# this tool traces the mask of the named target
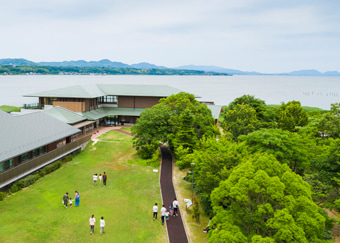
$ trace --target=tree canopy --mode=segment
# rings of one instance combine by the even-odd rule
[[[233,170],[228,178],[220,183],[219,187],[212,192],[211,197],[215,217],[213,219],[212,223],[215,230],[212,230],[209,242],[323,242],[326,219],[321,208],[312,202],[310,186],[298,175],[292,172],[286,164],[280,164],[273,155],[262,154],[258,153],[251,159],[246,162],[240,164]]]
[[[155,150],[162,144],[168,144],[170,149],[175,153],[178,148],[186,149],[189,154],[196,146],[199,140],[205,136],[208,137],[215,136],[218,132],[217,128],[214,125],[214,121],[210,109],[204,104],[199,103],[192,94],[182,92],[160,100],[159,104],[147,109],[141,113],[141,117],[137,120],[137,124],[132,127],[132,134],[136,136],[133,139],[134,145],[140,155],[144,158],[150,158]]]

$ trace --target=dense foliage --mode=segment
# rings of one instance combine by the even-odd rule
[[[140,118],[137,120],[137,124],[133,126],[131,131],[134,136],[133,142],[139,154],[143,158],[151,158],[156,149],[163,144],[168,144],[171,150],[177,155],[191,153],[197,146],[199,140],[205,136],[208,137],[215,136],[218,132],[217,128],[214,125],[214,120],[210,111],[205,104],[200,104],[193,95],[182,92],[160,100],[159,104],[144,110],[141,114]]]
[[[136,126],[139,138],[145,136],[150,139],[150,146],[158,147],[162,143],[167,143],[175,154],[179,168],[193,171],[195,191],[205,212],[213,217],[209,234],[209,242],[329,242],[332,238],[331,232],[334,222],[325,212],[321,206],[340,210],[340,103],[332,104],[330,111],[312,109],[304,110],[299,101],[292,101],[276,106],[266,106],[265,102],[248,94],[236,99],[224,108],[225,112],[220,118],[220,124],[224,132],[218,139],[207,134],[213,134],[211,125],[204,129],[204,122],[199,125],[199,130],[204,131],[205,136],[198,136],[196,113],[186,108],[197,103],[184,101],[182,97],[172,97],[170,102],[165,102],[152,108],[154,113],[139,120],[143,126]],[[190,180],[191,171],[186,178]],[[155,127],[159,129],[159,134]]]

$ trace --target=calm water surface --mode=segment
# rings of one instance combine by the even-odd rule
[[[331,103],[340,102],[340,77],[322,77],[278,76],[241,76],[237,75],[233,76],[136,76],[123,75],[101,76],[83,76],[77,75],[71,76],[55,75],[17,76],[0,76],[0,105],[8,105],[21,106],[25,103],[37,103],[39,98],[23,97],[23,95],[31,93],[75,85],[86,84],[157,84],[168,85],[193,94],[200,96],[199,100],[206,101],[213,101],[219,105],[227,105],[236,98],[246,94],[252,95],[263,100],[268,104],[278,104],[294,100],[300,101],[303,106],[309,106],[329,109]]]

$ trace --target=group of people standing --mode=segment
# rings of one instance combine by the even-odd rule
[[[89,219],[91,231],[90,232],[91,235],[94,234],[94,229],[96,220],[95,219],[93,214],[92,217]],[[101,217],[100,222],[100,235],[105,234],[105,222],[104,217]]]
[[[72,198],[68,196],[68,192],[66,192],[63,197],[63,203],[65,208],[69,207],[68,206],[68,202],[71,209],[74,200],[72,200]],[[78,207],[80,202],[80,195],[78,191],[75,191],[75,206]]]
[[[96,186],[98,178],[101,184],[102,180],[103,180],[103,185],[106,186],[107,176],[105,171],[103,175],[99,174],[99,177],[96,172],[93,176],[94,185]]]
[[[161,217],[162,225],[164,225],[164,221],[169,219],[169,215],[174,217],[177,216],[178,216],[178,212],[179,204],[176,198],[175,197],[173,201],[170,205],[169,207],[169,211],[168,213],[167,209],[163,203],[162,207],[160,211],[161,213]],[[153,207],[153,220],[155,220],[157,219],[158,211],[158,205],[156,202],[155,205]]]

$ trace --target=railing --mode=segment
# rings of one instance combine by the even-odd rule
[[[36,158],[29,161],[23,163],[4,172],[0,174],[0,185],[5,182],[17,177],[38,167],[44,164],[49,161],[53,161],[58,159],[57,158],[69,152],[87,142],[91,140],[91,134],[80,139],[61,147],[51,151]]]
[[[40,109],[39,104],[40,103],[34,103],[32,104],[23,104],[23,108],[26,109]]]

